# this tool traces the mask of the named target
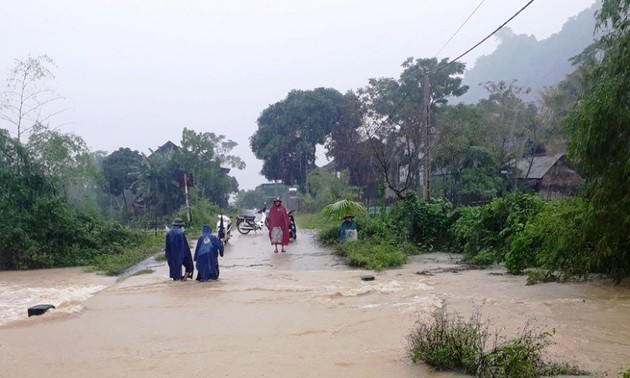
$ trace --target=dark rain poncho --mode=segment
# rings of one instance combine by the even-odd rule
[[[169,276],[174,280],[182,280],[182,264],[186,269],[186,274],[190,274],[192,278],[193,269],[192,254],[186,237],[183,229],[179,226],[173,226],[166,235],[165,246],[165,254],[169,267]]]
[[[216,236],[211,234],[211,229],[209,225],[205,225],[203,228],[202,234],[199,238],[196,245],[194,257],[196,264],[198,273],[197,278],[198,281],[216,280],[219,276],[218,256],[223,257],[224,251],[224,247],[221,241]]]

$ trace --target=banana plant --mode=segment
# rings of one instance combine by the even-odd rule
[[[331,204],[327,205],[323,208],[321,212],[322,216],[327,217],[332,220],[333,219],[340,219],[346,216],[350,215],[355,216],[359,213],[365,213],[366,210],[364,205],[362,203],[350,200],[344,199]]]

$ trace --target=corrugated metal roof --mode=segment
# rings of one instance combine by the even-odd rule
[[[529,169],[529,174],[527,175],[527,179],[542,179],[544,175],[548,172],[551,167],[555,165],[557,161],[561,159],[565,155],[562,153],[551,156],[539,156],[531,158],[525,158],[521,159],[517,162],[516,166],[518,170],[518,178],[525,178],[525,176]],[[529,167],[531,162],[531,168]]]

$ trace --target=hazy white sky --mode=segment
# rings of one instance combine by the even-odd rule
[[[366,86],[369,78],[400,76],[402,62],[408,57],[429,58],[455,58],[489,34],[525,5],[527,0],[224,0],[0,0],[0,77],[2,84],[16,59],[47,54],[57,64],[55,90],[66,99],[56,107],[67,109],[49,121],[50,126],[82,136],[92,151],[103,150],[110,153],[123,146],[146,153],[169,141],[179,144],[183,128],[224,135],[240,145],[232,152],[247,163],[244,171],[232,170],[242,189],[251,189],[266,181],[259,173],[263,163],[255,158],[249,147],[249,137],[257,130],[256,119],[267,106],[284,99],[291,89],[309,90],[318,87],[331,87],[343,92]],[[592,5],[595,0],[536,0],[508,25],[515,33],[534,34],[539,41],[559,31],[565,21]],[[460,60],[471,66],[479,55],[492,53],[497,42],[492,38]],[[445,48],[441,48],[481,2],[479,9]],[[0,120],[0,127],[14,131],[9,124]]]

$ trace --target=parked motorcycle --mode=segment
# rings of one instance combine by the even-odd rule
[[[263,208],[255,212],[255,214],[260,214],[260,218],[256,221],[256,215],[237,215],[237,221],[236,226],[238,231],[242,234],[247,234],[253,230],[255,232],[259,230],[262,230],[266,223],[266,207]]]
[[[216,227],[217,231],[218,238],[221,240],[224,245],[227,245],[232,235],[231,234],[232,220],[227,216],[222,214],[218,215],[218,219]]]
[[[295,210],[292,210],[288,212],[289,220],[289,238],[293,240],[296,240],[297,236],[297,228],[295,222],[294,216],[293,214]]]

